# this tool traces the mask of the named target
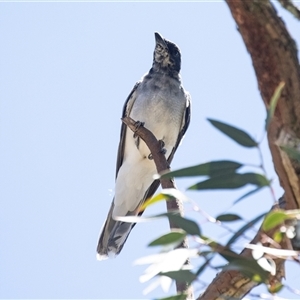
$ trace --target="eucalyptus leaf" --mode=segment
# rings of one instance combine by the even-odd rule
[[[178,231],[173,231],[161,236],[150,243],[148,246],[163,246],[171,244],[180,244],[184,239],[187,233]]]
[[[263,223],[262,227],[264,231],[267,231],[272,229],[278,225],[284,222],[284,220],[288,219],[288,217],[284,211],[282,210],[278,210],[274,211],[271,211],[271,212],[267,214]]]
[[[230,222],[240,220],[241,220],[243,219],[239,216],[235,214],[221,214],[223,215],[219,215],[216,219],[219,221],[224,222]]]
[[[235,199],[234,204],[236,204],[247,197],[248,197],[253,194],[259,191],[262,187],[260,186],[248,192],[240,197],[236,200]]]
[[[273,95],[270,101],[270,104],[268,109],[267,112],[266,124],[265,129],[268,130],[269,125],[274,115],[275,110],[277,106],[278,101],[281,95],[282,90],[285,85],[285,83],[281,81],[275,90]]]
[[[158,275],[170,277],[171,279],[184,283],[191,284],[197,277],[196,275],[189,270],[180,270],[176,271],[173,271],[161,273]]]
[[[233,173],[228,176],[228,174],[225,174],[207,179],[194,185],[189,187],[188,189],[192,190],[196,190],[219,189],[233,189],[240,188],[248,184],[252,184],[260,187],[267,186],[270,184],[269,180],[263,175],[256,173],[247,173],[241,174],[237,173]]]
[[[172,222],[180,228],[187,232],[188,234],[193,235],[201,236],[201,232],[199,227],[197,223],[189,219],[184,218],[177,214],[173,214],[167,213],[169,214],[166,214],[171,222]]]
[[[162,174],[160,178],[186,177],[197,176],[211,176],[209,177],[217,176],[223,174],[233,173],[239,168],[244,165],[240,163],[234,161],[222,160],[220,161],[213,161],[201,164],[194,166],[181,169],[169,172],[170,173]]]
[[[239,144],[245,147],[257,147],[258,144],[249,134],[242,130],[222,122],[215,120],[211,119],[207,119],[211,124],[222,132],[229,137],[235,141]]]
[[[149,206],[162,201],[167,201],[172,199],[175,198],[183,202],[184,202],[188,201],[187,197],[181,192],[177,189],[173,188],[167,188],[169,189],[164,189],[158,194],[153,197],[147,199],[143,204],[140,209],[140,211],[142,211],[146,209]]]

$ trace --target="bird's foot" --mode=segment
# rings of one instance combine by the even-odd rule
[[[160,151],[159,152],[165,155],[167,151],[164,147],[165,146],[165,142],[162,140],[157,141],[159,142],[160,147]]]
[[[165,155],[167,151],[164,147],[165,145],[165,144],[163,140],[160,140],[158,141],[159,145],[160,148],[159,153],[161,153]],[[150,160],[153,160],[153,156],[151,152],[148,156],[149,161]]]
[[[136,132],[140,127],[144,126],[145,123],[140,121],[136,121],[135,124],[135,128],[133,137],[136,138],[137,137]]]

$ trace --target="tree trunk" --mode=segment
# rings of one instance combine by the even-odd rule
[[[300,150],[300,69],[297,54],[297,48],[295,42],[289,34],[284,23],[269,0],[225,0],[237,25],[246,47],[252,59],[261,95],[266,107],[269,108],[271,97],[281,81],[285,84],[276,108],[275,113],[268,130],[268,140],[275,168],[281,184],[285,192],[285,209],[296,209],[300,207],[300,165],[298,161],[292,159],[282,150],[282,146]],[[234,297],[234,299],[241,299],[257,284],[238,271],[221,271],[216,277],[203,294],[199,296],[198,300],[206,300],[228,299],[225,297]],[[276,259],[277,275],[270,277],[270,285],[275,284],[284,276],[284,260]],[[259,231],[252,243],[258,242],[263,232]],[[240,254],[246,257],[251,255],[251,251],[246,249]],[[289,241],[285,240],[280,245],[284,248],[289,248]]]

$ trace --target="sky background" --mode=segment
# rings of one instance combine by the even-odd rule
[[[143,299],[167,296],[159,288],[145,297],[142,292],[147,285],[139,282],[145,266],[132,266],[136,259],[159,251],[147,248],[149,242],[168,231],[168,220],[138,224],[132,232],[121,254],[115,260],[96,261],[96,248],[99,232],[106,217],[114,192],[115,167],[123,104],[134,85],[151,67],[155,41],[153,32],[158,31],[166,38],[176,43],[182,51],[182,78],[184,87],[192,95],[192,121],[189,129],[173,160],[172,169],[220,159],[229,159],[251,164],[259,164],[258,152],[241,147],[212,127],[205,119],[214,118],[244,129],[257,139],[262,137],[266,113],[258,89],[251,61],[225,2],[207,2],[192,3],[0,3],[0,139],[0,195],[1,199],[0,222],[0,298],[112,298]],[[233,192],[215,191],[186,193],[204,210],[215,217],[223,211],[238,213],[248,220],[269,209],[273,201],[268,190],[264,190],[229,209],[234,200],[252,188],[246,187]],[[191,206],[186,205],[186,215],[200,222],[204,233],[216,239],[225,241],[230,237],[214,225],[204,223],[200,215],[192,212]],[[276,197],[280,197],[282,192],[275,174],[266,141],[262,145],[268,177],[273,178]],[[280,7],[279,12],[293,37],[300,44],[299,23]],[[288,263],[287,278],[290,286],[299,287],[299,269]],[[178,188],[183,191],[198,180],[198,178],[176,180]],[[146,216],[165,212],[165,203],[148,208]],[[200,278],[207,283],[216,275],[210,270]],[[297,299],[295,295],[285,290],[279,295],[291,299]],[[267,292],[263,287],[252,293]],[[241,241],[237,246],[241,249],[246,241]],[[234,229],[244,225],[239,221]],[[169,294],[175,294],[174,285]],[[196,295],[202,291],[198,286]]]

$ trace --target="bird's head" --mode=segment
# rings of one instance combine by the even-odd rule
[[[164,70],[172,73],[176,72],[178,73],[180,72],[181,64],[181,56],[180,51],[176,44],[173,43],[163,38],[159,33],[155,32],[155,37],[156,43],[154,53],[153,62],[153,66],[154,68]]]

